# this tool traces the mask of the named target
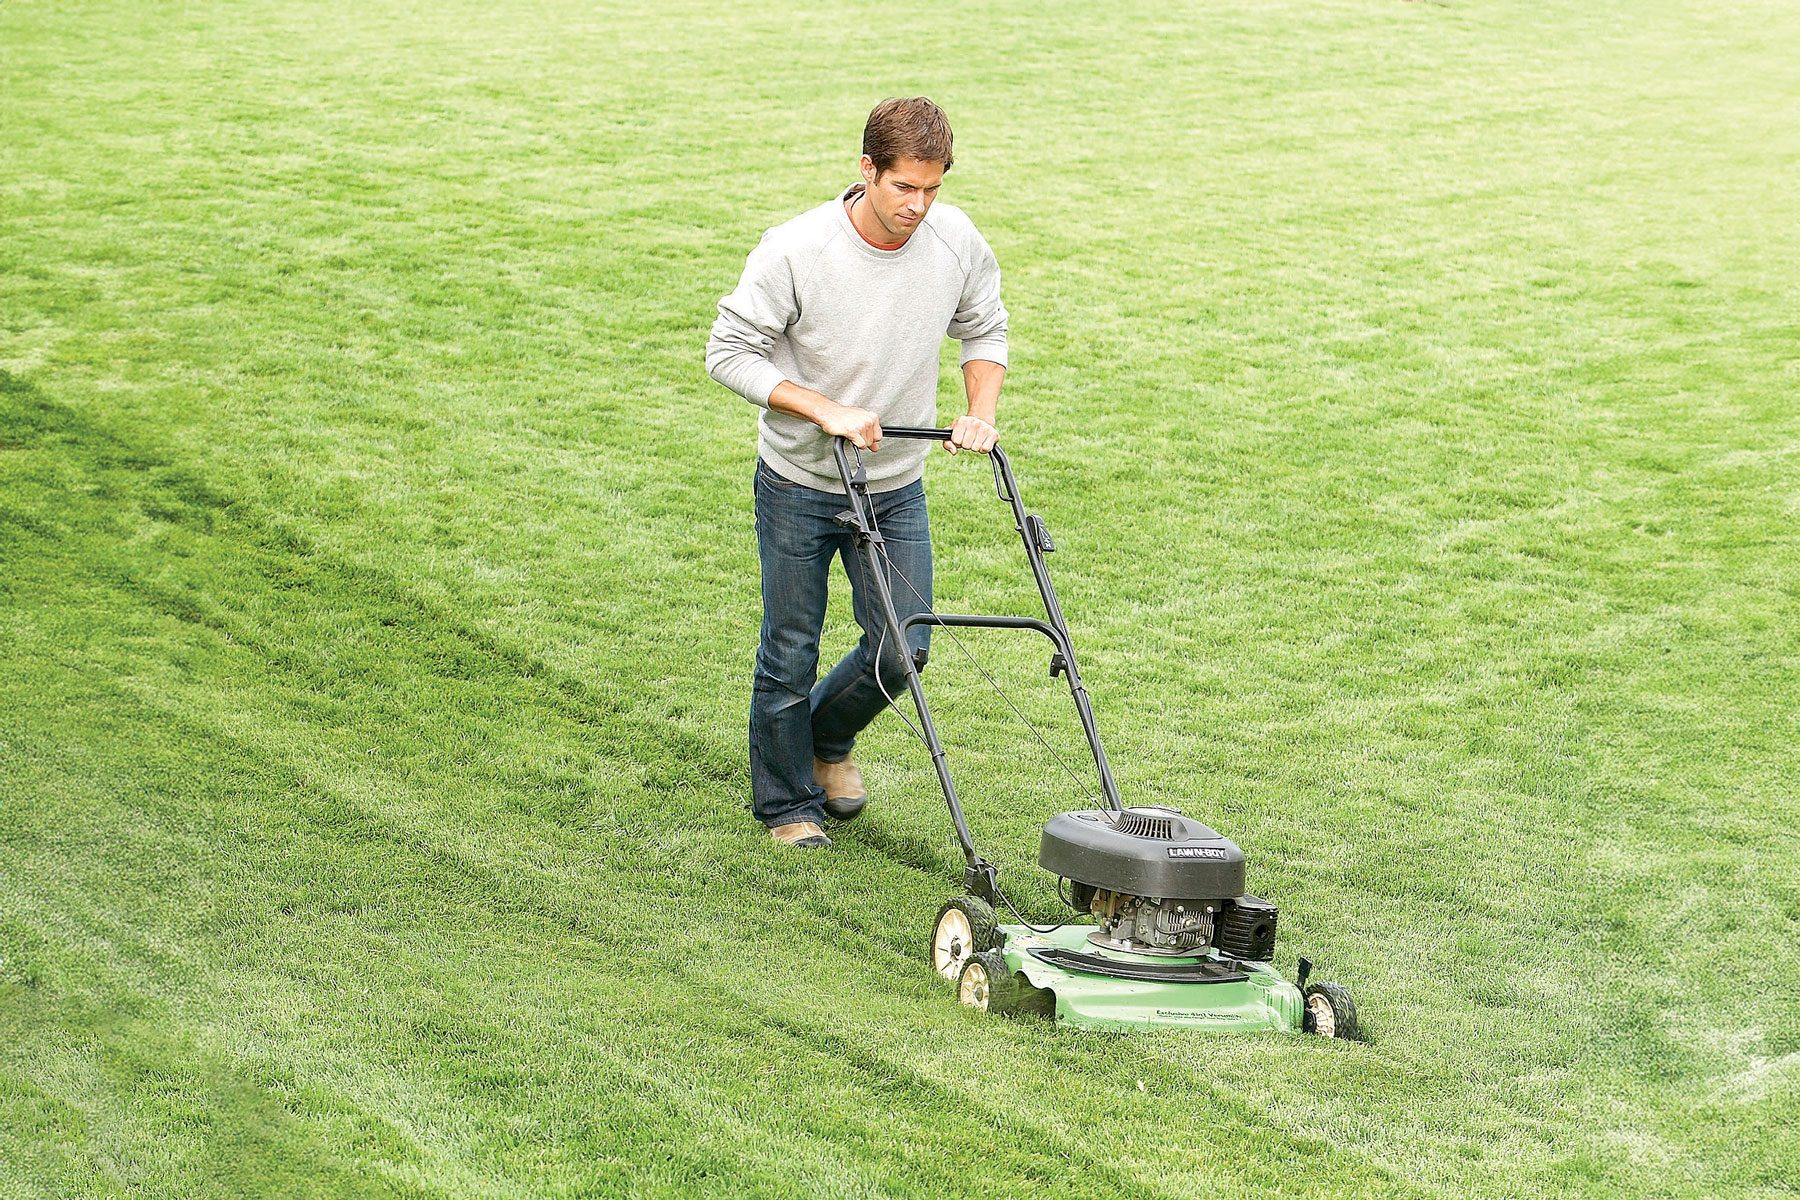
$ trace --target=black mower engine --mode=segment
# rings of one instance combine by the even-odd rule
[[[1206,826],[1169,807],[1133,807],[1116,812],[1082,811],[1060,813],[1044,827],[1038,863],[1070,884],[1069,902],[1077,911],[1094,913],[1100,924],[1089,940],[1105,948],[1155,955],[1196,955],[1213,948],[1237,960],[1268,961],[1273,955],[1277,910],[1274,905],[1244,893],[1244,854],[1238,846]]]

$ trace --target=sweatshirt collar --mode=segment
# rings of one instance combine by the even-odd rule
[[[845,189],[836,200],[836,217],[857,246],[867,253],[880,259],[891,260],[905,253],[917,240],[925,222],[921,221],[919,225],[897,249],[883,249],[872,245],[853,224],[845,205],[851,197],[866,190],[865,184],[859,181]]]

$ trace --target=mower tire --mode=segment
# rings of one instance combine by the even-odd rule
[[[961,1002],[980,1011],[998,1014],[1010,1014],[1018,1009],[1020,996],[1019,980],[1006,963],[1003,955],[997,950],[988,949],[974,955],[964,963],[958,978],[958,997]]]
[[[964,964],[974,955],[994,948],[997,943],[995,913],[990,905],[977,897],[966,895],[952,898],[941,907],[934,923],[931,945],[931,960],[934,970],[952,982],[959,981]]]
[[[1306,1031],[1324,1036],[1347,1040],[1357,1040],[1360,1033],[1355,1005],[1347,989],[1335,983],[1319,983],[1308,986],[1304,993],[1305,1006],[1303,1024]]]

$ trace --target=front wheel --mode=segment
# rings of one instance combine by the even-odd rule
[[[992,948],[996,942],[996,919],[992,906],[975,896],[960,896],[951,899],[940,909],[934,927],[931,946],[931,959],[934,970],[950,981],[957,981],[966,962],[974,955]]]
[[[1347,989],[1335,983],[1320,983],[1308,986],[1304,992],[1305,1008],[1303,1023],[1305,1030],[1322,1036],[1355,1041],[1359,1035],[1356,1007]]]
[[[1018,1009],[1019,991],[1018,980],[1006,963],[1003,955],[998,950],[985,950],[969,958],[962,968],[958,978],[958,998],[964,1004],[983,1012],[1007,1014]]]

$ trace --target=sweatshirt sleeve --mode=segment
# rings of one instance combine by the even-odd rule
[[[1007,365],[1007,340],[1008,314],[1000,299],[1000,271],[995,256],[985,240],[977,234],[974,261],[965,279],[958,308],[948,328],[949,335],[961,341],[961,364],[975,360],[993,361],[1003,367]]]
[[[786,256],[772,247],[767,234],[750,254],[736,289],[719,302],[717,316],[706,348],[705,361],[709,376],[754,404],[767,408],[771,392],[787,377],[768,360],[775,339],[798,317],[798,308],[791,268]]]

